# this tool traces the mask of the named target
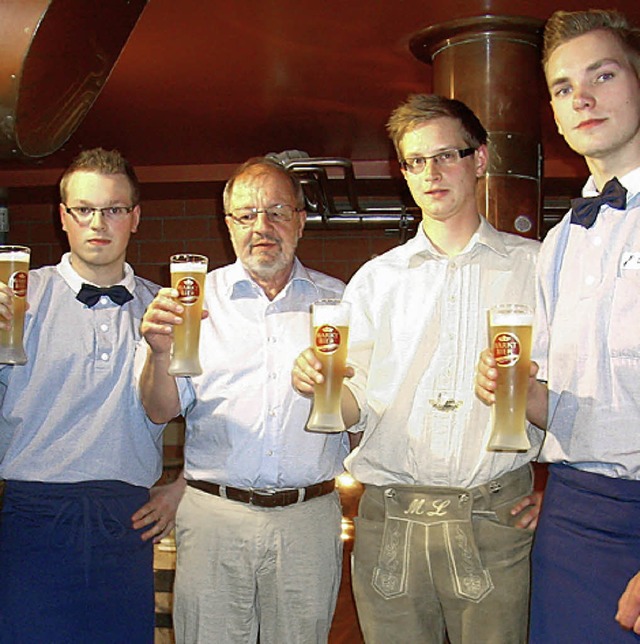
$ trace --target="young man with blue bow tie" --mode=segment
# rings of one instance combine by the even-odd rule
[[[84,151],[63,175],[60,185],[60,219],[71,249],[58,264],[30,271],[24,343],[28,361],[24,366],[0,365],[0,478],[6,479],[4,506],[0,519],[0,642],[7,644],[30,642],[78,643],[153,642],[154,614],[152,548],[131,525],[131,514],[150,499],[148,490],[161,474],[161,425],[152,423],[145,414],[133,384],[133,358],[142,316],[158,287],[134,275],[125,258],[130,235],[137,230],[140,216],[139,185],[134,170],[118,152],[96,149]],[[8,286],[0,283],[0,328],[7,328],[11,319],[10,304],[14,294]]]
[[[640,641],[640,573],[629,580],[640,568],[640,229],[640,30],[631,27],[622,15],[614,11],[593,10],[555,13],[546,24],[544,42],[544,67],[557,127],[571,148],[583,156],[591,173],[580,199],[573,200],[571,212],[546,236],[538,262],[538,297],[534,357],[539,369],[530,382],[529,421],[548,430],[541,458],[552,463],[533,551],[531,643],[568,642],[625,642]],[[486,401],[492,402],[496,373],[493,361],[486,351],[480,361],[476,392]],[[624,632],[614,620],[634,632]]]

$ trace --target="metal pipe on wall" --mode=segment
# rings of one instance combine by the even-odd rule
[[[479,182],[479,209],[497,229],[533,238],[539,238],[541,223],[541,182],[542,168],[540,106],[542,88],[540,58],[543,21],[529,17],[484,15],[447,22],[425,28],[411,37],[410,48],[416,58],[433,66],[433,92],[465,102],[479,117],[489,134],[489,164],[485,178]]]

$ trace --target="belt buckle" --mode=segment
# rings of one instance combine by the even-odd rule
[[[249,489],[249,504],[259,506],[266,507],[270,507],[268,500],[272,500],[275,494],[276,494],[276,490],[262,489],[258,490],[254,489]],[[260,502],[261,498],[264,501]]]

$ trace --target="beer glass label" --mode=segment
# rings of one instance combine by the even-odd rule
[[[181,303],[188,306],[196,303],[200,295],[200,287],[198,282],[193,278],[188,276],[179,280],[175,287],[178,292],[178,298]]]
[[[340,331],[335,327],[331,325],[322,325],[317,329],[315,337],[315,345],[317,350],[323,353],[328,354],[333,353],[339,349],[341,340]]]
[[[17,271],[11,275],[8,281],[8,284],[14,293],[18,297],[25,297],[27,292],[28,276],[27,272],[21,271]]]
[[[510,367],[516,364],[520,357],[521,349],[520,340],[516,334],[503,332],[496,335],[493,341],[493,353],[498,367]]]

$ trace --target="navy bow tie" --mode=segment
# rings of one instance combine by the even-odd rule
[[[132,294],[124,286],[119,285],[101,288],[85,283],[83,283],[79,292],[76,296],[77,299],[91,308],[99,301],[102,296],[107,295],[115,304],[122,305],[133,299]]]
[[[615,176],[605,184],[600,195],[594,197],[584,198],[578,198],[571,200],[572,211],[571,216],[571,223],[580,225],[586,228],[590,228],[596,221],[601,206],[606,204],[616,209],[624,209],[626,206],[626,200],[627,190],[622,186]]]

